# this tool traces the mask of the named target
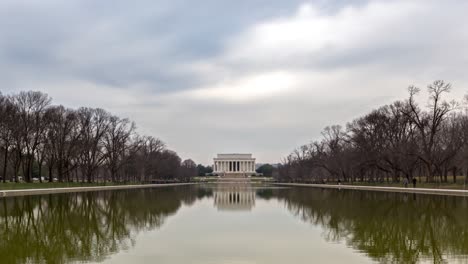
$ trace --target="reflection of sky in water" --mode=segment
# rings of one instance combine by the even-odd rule
[[[468,263],[468,197],[438,196],[309,188],[255,188],[245,185],[225,185],[221,186],[194,186],[36,196],[15,197],[0,199],[0,263],[66,263],[76,261],[82,262],[127,263],[287,263],[367,263],[374,261],[389,263],[414,263],[418,262],[437,263]],[[225,199],[215,202],[215,196]]]
[[[329,243],[322,238],[323,230],[302,221],[294,216],[280,203],[276,199],[266,200],[257,198],[254,209],[250,211],[219,211],[214,207],[212,198],[206,198],[190,206],[183,206],[176,215],[169,217],[161,229],[138,235],[135,247],[128,251],[122,251],[108,259],[109,263],[148,263],[152,262],[163,263],[224,263],[229,264],[246,263],[312,263],[344,263],[370,263],[369,259],[362,254],[357,253],[343,244]]]

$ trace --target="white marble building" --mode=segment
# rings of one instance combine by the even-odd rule
[[[218,154],[216,158],[214,158],[213,167],[213,173],[221,175],[227,175],[225,174],[234,175],[246,175],[255,174],[255,158],[252,158],[252,154]]]

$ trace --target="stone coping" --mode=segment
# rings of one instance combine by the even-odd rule
[[[191,183],[178,183],[156,184],[128,185],[95,186],[85,187],[74,187],[54,188],[32,189],[4,190],[0,190],[0,198],[3,197],[24,196],[29,195],[55,194],[64,193],[83,192],[96,191],[115,190],[132,189],[151,188],[190,185],[199,184],[203,182],[193,182]],[[294,183],[267,183],[280,186],[308,187],[319,188],[342,189],[353,190],[378,191],[390,192],[409,193],[440,195],[465,196],[468,196],[468,190],[446,189],[414,188],[392,187],[369,186],[349,185],[314,184]],[[225,181],[227,182],[220,181],[216,183],[238,183],[241,181],[233,182]]]
[[[127,185],[119,185],[101,186],[79,187],[50,188],[34,189],[29,189],[7,190],[0,190],[0,197],[24,196],[29,195],[55,194],[62,193],[85,192],[96,191],[114,190],[133,189],[148,188],[165,187],[174,186],[189,185],[198,184],[196,183],[169,183],[165,184],[149,184]]]
[[[343,189],[352,190],[380,191],[388,192],[411,193],[423,194],[440,195],[463,196],[468,196],[468,190],[450,189],[443,189],[421,188],[414,188],[410,187],[406,188],[402,187],[390,187],[370,186],[348,185],[342,185],[320,184],[314,184],[292,183],[271,183],[271,184],[283,186],[309,187],[320,188]]]

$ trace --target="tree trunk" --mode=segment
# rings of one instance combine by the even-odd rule
[[[455,165],[455,168],[454,166],[452,171],[453,175],[453,183],[456,183],[457,182],[456,175],[458,171],[458,169]]]
[[[444,169],[444,178],[443,180],[446,184],[448,181],[448,170],[446,166]]]
[[[26,160],[26,172],[25,174],[26,180],[28,183],[32,182],[31,178],[32,172],[32,159],[31,157],[27,157]]]
[[[427,165],[427,175],[426,182],[433,182],[434,178],[434,173],[432,169],[431,165]]]
[[[57,162],[57,166],[58,180],[59,182],[63,182],[63,170],[61,162]]]
[[[4,161],[3,172],[2,177],[3,175],[3,183],[6,183],[6,175],[7,171],[8,157],[8,149],[6,146],[5,148]]]
[[[65,170],[66,174],[67,182],[70,182],[74,180],[72,179],[74,178],[70,177],[70,173],[69,168],[67,163],[65,166]]]
[[[42,179],[42,162],[39,162],[38,166],[39,172],[39,179],[41,183],[43,182]]]
[[[468,184],[468,168],[467,168],[465,176],[465,180],[464,178],[466,184],[467,182]]]
[[[49,182],[53,182],[53,165],[49,164],[48,166],[49,176]]]
[[[74,171],[76,170],[71,170],[70,174],[73,176],[71,176],[73,180],[74,177],[74,182],[75,180],[78,184],[80,182],[78,178],[78,174]]]
[[[422,172],[423,169],[422,166],[418,166],[419,168],[418,169],[419,173],[418,174],[419,182],[421,182],[421,178],[423,173]]]
[[[20,165],[18,161],[16,165],[15,163],[14,170],[14,174],[15,182],[18,183],[19,181],[18,176],[18,172],[20,168]]]
[[[91,183],[92,181],[92,177],[91,173],[88,172],[87,175],[87,179],[88,183]]]

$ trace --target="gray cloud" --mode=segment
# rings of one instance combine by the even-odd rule
[[[106,108],[115,113],[135,119],[141,132],[159,136],[185,157],[192,157],[198,162],[207,163],[216,152],[253,152],[262,162],[277,162],[294,147],[319,137],[321,129],[326,125],[345,122],[380,105],[405,96],[405,87],[410,84],[424,85],[434,79],[445,79],[454,83],[453,98],[461,97],[468,83],[465,70],[468,59],[468,34],[464,27],[467,23],[468,4],[461,1],[339,1],[277,1],[257,0],[225,1],[209,0],[198,2],[176,1],[111,1],[5,0],[0,3],[0,87],[2,94],[31,89],[47,92],[59,103],[74,107],[83,105]]]

